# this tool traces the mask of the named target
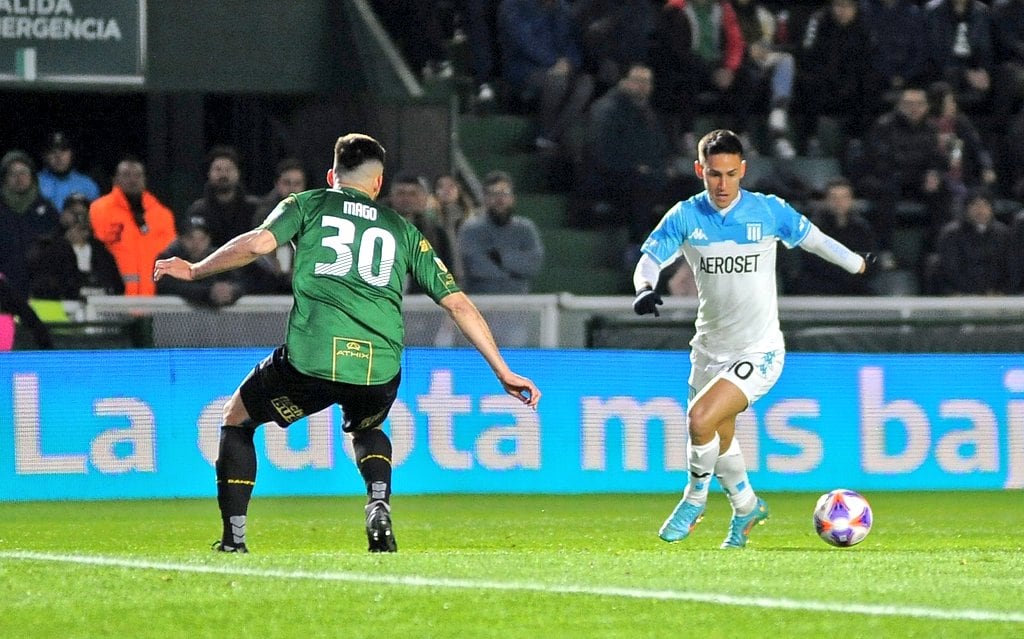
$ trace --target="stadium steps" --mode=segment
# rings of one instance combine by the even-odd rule
[[[564,228],[569,198],[565,188],[556,184],[558,168],[555,160],[533,149],[534,128],[530,118],[517,114],[460,114],[458,121],[458,139],[462,152],[481,180],[491,170],[507,171],[514,181],[517,194],[517,213],[533,220],[538,227],[545,250],[545,265],[533,282],[532,291],[536,293],[568,292],[579,295],[618,295],[630,287],[620,268],[622,248],[619,235],[613,231],[587,231]]]

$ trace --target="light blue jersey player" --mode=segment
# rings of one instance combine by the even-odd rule
[[[768,505],[753,492],[735,434],[735,417],[772,388],[782,372],[785,355],[783,336],[779,326],[776,278],[777,242],[810,251],[852,273],[864,273],[868,261],[825,234],[781,198],[740,189],[740,182],[746,170],[741,140],[732,131],[715,130],[700,139],[695,170],[706,190],[672,207],[642,245],[642,254],[633,276],[637,296],[632,306],[638,314],[658,313],[657,308],[662,302],[655,289],[661,270],[682,256],[693,269],[699,302],[690,358],[688,421],[689,482],[681,500],[660,530],[659,536],[670,543],[685,539],[703,516],[712,472],[732,503],[733,515],[723,548],[744,548],[752,527],[768,518]]]

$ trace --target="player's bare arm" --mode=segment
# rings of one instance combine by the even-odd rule
[[[254,229],[230,240],[206,258],[194,264],[178,257],[155,261],[153,278],[155,282],[165,275],[178,279],[189,281],[201,279],[219,273],[242,267],[277,249],[277,241],[273,234],[266,230]]]
[[[460,330],[481,354],[490,366],[507,393],[532,408],[536,408],[541,396],[540,391],[532,381],[511,371],[501,355],[489,327],[477,308],[465,293],[459,292],[448,295],[441,299],[440,304],[449,314]]]

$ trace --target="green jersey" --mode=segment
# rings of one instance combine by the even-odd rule
[[[286,341],[291,364],[307,375],[334,381],[366,385],[384,383],[398,374],[403,346],[404,328],[401,305],[406,278],[409,274],[435,302],[459,290],[451,273],[418,229],[393,210],[378,204],[359,190],[330,188],[313,190],[291,195],[281,202],[260,228],[271,231],[279,244],[294,240],[293,285],[294,304],[290,313]]]

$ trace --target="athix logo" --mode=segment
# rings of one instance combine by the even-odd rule
[[[689,240],[698,240],[707,241],[708,237],[701,228],[696,228],[689,236]]]
[[[746,226],[746,234],[747,240],[754,242],[760,241],[763,235],[761,223],[748,223]]]

